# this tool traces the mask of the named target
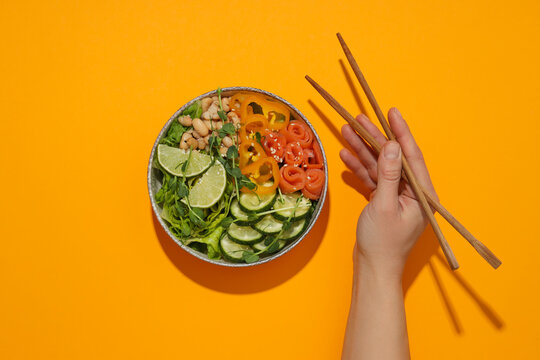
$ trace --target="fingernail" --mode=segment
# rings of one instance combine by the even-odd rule
[[[394,110],[398,116],[399,115],[401,118],[402,116],[400,112],[397,108],[394,108]]]
[[[389,141],[387,145],[384,148],[384,158],[388,160],[393,160],[398,158],[400,154],[401,149],[398,143],[394,141]]]

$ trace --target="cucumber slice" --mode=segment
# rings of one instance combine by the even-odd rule
[[[291,220],[299,220],[304,218],[308,214],[312,204],[311,200],[302,196],[301,192],[295,192],[290,194],[283,194],[273,205],[274,209],[279,211],[271,214],[277,219],[283,221],[287,220],[293,213],[296,202],[299,201],[299,203]]]
[[[264,234],[275,234],[280,232],[283,226],[282,222],[276,219],[270,214],[264,216],[260,221],[253,225],[251,226],[260,232]]]
[[[305,219],[301,219],[301,220],[296,221],[291,224],[290,228],[283,232],[279,238],[282,240],[290,240],[299,236],[304,229],[306,224],[307,223]]]
[[[243,260],[242,256],[244,251],[252,251],[251,246],[239,244],[233,241],[226,235],[220,240],[220,245],[222,252],[223,256],[228,260],[234,262],[242,262]]]
[[[254,224],[260,220],[261,218],[255,216],[255,219],[251,219],[248,217],[252,216],[253,218],[254,214],[249,214],[245,212],[240,208],[238,200],[236,198],[232,201],[231,205],[230,210],[232,216],[236,219],[235,223],[239,225],[250,225]]]
[[[261,212],[270,209],[274,203],[277,196],[276,192],[271,194],[259,195],[252,193],[240,193],[239,205],[242,210],[249,213],[257,212]]]
[[[253,248],[258,251],[264,251],[267,247],[264,243],[264,241],[262,241],[252,245]],[[278,244],[279,244],[278,248],[275,252],[279,251],[280,250],[286,245],[287,241],[285,240],[278,240]]]
[[[227,231],[228,235],[230,239],[240,244],[244,244],[249,245],[254,243],[259,242],[263,235],[261,233],[249,226],[242,226],[235,224],[237,223],[232,223],[229,227]]]

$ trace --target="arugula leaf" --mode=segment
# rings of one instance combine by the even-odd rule
[[[256,254],[252,252],[244,251],[242,255],[242,259],[247,263],[253,263],[259,260],[259,256]]]
[[[177,193],[180,198],[184,198],[188,196],[189,194],[189,190],[185,183],[181,182],[177,187]]]
[[[205,224],[204,220],[203,219],[204,215],[203,211],[199,208],[190,208],[189,214],[189,218],[192,222],[198,226],[204,226]]]
[[[236,129],[234,125],[231,123],[225,123],[218,132],[219,136],[222,138],[228,135],[233,135],[236,133]]]
[[[189,151],[188,158],[185,162],[182,163],[182,168],[181,166],[182,173],[185,173],[188,166],[190,162],[193,149],[191,146]]]
[[[226,217],[222,219],[219,225],[223,227],[224,228],[228,228],[233,222],[234,221],[233,218],[229,217]]]
[[[224,111],[222,110],[218,110],[218,115],[223,122],[229,121],[228,120],[228,119]]]
[[[200,100],[197,100],[183,111],[181,115],[189,115],[192,119],[199,118],[202,114],[202,105]]]
[[[226,154],[227,158],[234,161],[234,159],[238,158],[239,156],[239,154],[236,146],[233,145],[229,147]]]
[[[176,120],[174,121],[173,121],[167,132],[167,135],[159,142],[162,144],[168,145],[169,146],[176,147],[179,145],[181,138],[183,134],[187,129],[183,126]]]
[[[270,246],[269,245],[266,251],[269,253],[273,253],[276,252],[279,248],[280,245],[278,241],[274,241]]]
[[[290,229],[291,225],[292,225],[290,221],[286,221],[284,222],[282,227],[283,231],[285,231],[289,229]]]
[[[182,222],[181,226],[181,230],[184,236],[190,236],[191,232],[191,230],[189,224],[186,222]]]
[[[242,174],[242,176],[238,178],[240,186],[248,188],[250,190],[254,190],[257,186],[256,184],[249,179],[246,175]]]
[[[210,153],[214,147],[217,150],[219,150],[219,147],[221,143],[221,138],[217,136],[213,135],[212,134],[209,138],[209,145]]]

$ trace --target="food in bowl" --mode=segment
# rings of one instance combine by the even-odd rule
[[[309,126],[300,118],[296,118],[287,105],[261,92],[241,91],[230,93],[225,97],[219,88],[215,96],[209,96],[193,102],[174,119],[157,146],[153,166],[161,174],[160,186],[154,196],[155,203],[161,208],[160,216],[167,224],[168,230],[183,244],[213,260],[252,264],[277,253],[303,235],[326,186],[326,173],[323,153],[317,138]]]

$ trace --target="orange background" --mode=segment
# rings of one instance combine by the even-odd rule
[[[338,158],[341,140],[335,131],[343,122],[302,77],[309,73],[355,114],[368,106],[342,56],[335,32],[341,31],[359,62],[382,107],[399,106],[424,152],[442,203],[503,260],[500,270],[493,271],[451,227],[439,221],[462,267],[453,275],[436,254],[435,241],[429,233],[422,238],[407,268],[405,280],[407,316],[413,359],[539,359],[538,216],[540,53],[539,1],[459,1],[369,1],[299,2],[207,1],[1,2],[0,27],[2,38],[0,110],[2,117],[1,157],[3,194],[0,207],[0,357],[6,359],[84,358],[281,359],[338,359],[350,300],[352,251],[355,221],[365,202],[353,187],[358,185]],[[315,229],[296,249],[270,264],[248,269],[224,269],[199,261],[181,250],[165,235],[152,215],[146,187],[146,165],[153,142],[166,120],[186,101],[213,88],[236,85],[252,86],[274,92],[295,104],[312,122],[321,136],[328,157],[330,176],[329,201]]]

